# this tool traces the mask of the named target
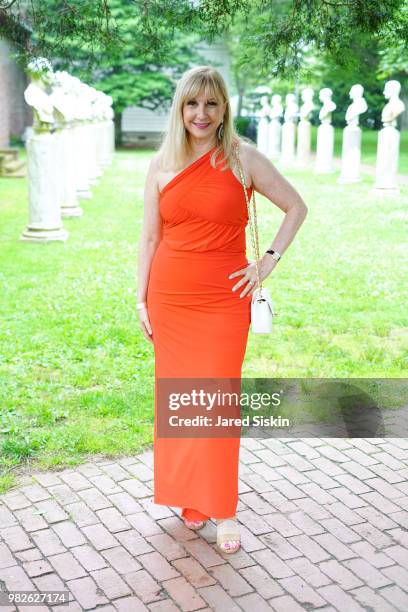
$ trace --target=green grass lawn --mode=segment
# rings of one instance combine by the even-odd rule
[[[152,152],[120,151],[89,202],[83,200],[84,217],[64,219],[64,226],[70,233],[67,243],[30,244],[18,240],[28,220],[26,180],[0,179],[1,250],[0,349],[1,404],[0,443],[1,488],[11,487],[17,466],[43,468],[76,464],[92,454],[118,455],[138,452],[153,442],[154,349],[140,331],[135,305],[137,250],[142,217],[144,176]],[[400,196],[384,200],[369,193],[374,179],[367,177],[357,185],[337,185],[337,174],[317,178],[310,172],[286,172],[286,176],[295,184],[309,207],[309,213],[296,238],[266,282],[280,316],[276,318],[272,335],[250,335],[242,376],[246,377],[405,377],[408,369],[407,252],[408,187],[403,185]],[[268,248],[283,218],[280,209],[258,196],[258,209],[261,249]]]

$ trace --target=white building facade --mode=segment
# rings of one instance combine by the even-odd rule
[[[146,108],[135,106],[131,106],[126,108],[122,114],[122,141],[124,145],[130,145],[137,146],[141,148],[149,148],[153,146],[158,146],[161,141],[162,136],[166,129],[168,118],[168,111],[159,108],[153,111]],[[207,64],[213,66],[219,70],[226,82],[228,88],[231,92],[230,58],[227,46],[222,41],[209,45],[203,42],[196,46],[197,51],[206,58]]]

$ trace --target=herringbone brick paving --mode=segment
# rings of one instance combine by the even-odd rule
[[[240,471],[240,496],[237,515],[241,525],[242,549],[234,555],[219,554],[215,547],[215,524],[211,520],[200,533],[187,530],[179,516],[181,510],[153,504],[153,451],[118,460],[89,462],[75,469],[26,475],[19,487],[0,497],[0,581],[10,590],[69,590],[71,601],[68,605],[19,607],[23,610],[77,611],[81,610],[170,612],[175,611],[257,611],[296,612],[302,610],[391,612],[408,610],[408,440],[403,438],[347,439],[343,438],[265,439],[243,438],[241,442]]]

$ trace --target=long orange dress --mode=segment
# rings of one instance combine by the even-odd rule
[[[162,239],[153,257],[147,293],[147,306],[152,329],[155,360],[154,484],[154,503],[183,508],[181,515],[190,520],[202,520],[206,518],[227,518],[235,515],[238,499],[238,473],[240,438],[181,438],[157,437],[157,382],[159,378],[231,377],[240,378],[249,332],[251,295],[239,296],[244,287],[233,292],[232,287],[243,277],[227,278],[231,273],[247,266],[245,228],[248,222],[247,206],[242,186],[230,169],[223,171],[211,165],[210,160],[214,147],[175,176],[162,190],[160,196],[160,213],[163,226]],[[252,186],[247,193],[251,195]]]

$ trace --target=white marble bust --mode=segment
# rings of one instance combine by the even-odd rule
[[[105,95],[102,91],[94,90],[96,91],[95,98],[93,104],[94,112],[95,116],[98,120],[102,120],[104,118],[105,108]]]
[[[91,87],[90,87],[87,94],[90,107],[90,119],[94,121],[98,120],[99,118],[98,99],[98,92],[95,88]]]
[[[272,107],[271,107],[269,115],[271,119],[279,119],[282,117],[283,113],[282,99],[281,95],[277,94],[274,94],[271,99]]]
[[[86,121],[90,119],[92,115],[91,102],[91,97],[89,91],[90,87],[78,79],[75,83],[76,104],[75,105],[75,118],[80,121]]]
[[[114,112],[112,107],[113,103],[113,98],[109,95],[105,94],[106,104],[106,108],[105,115],[108,120],[113,120],[114,116]]]
[[[298,106],[296,102],[296,96],[293,94],[287,94],[285,100],[286,105],[285,109],[284,118],[285,122],[296,122],[298,115],[298,110],[299,112]]]
[[[300,116],[301,120],[305,121],[309,121],[311,114],[315,107],[313,100],[314,92],[312,88],[306,88],[302,90],[301,97],[303,103],[300,108]]]
[[[385,127],[389,125],[395,127],[397,122],[396,121],[397,117],[405,111],[405,105],[399,97],[401,86],[398,80],[389,80],[385,84],[383,95],[390,101],[385,106],[382,112],[382,121]]]
[[[331,124],[331,116],[332,112],[336,109],[336,105],[332,99],[332,90],[329,88],[322,88],[319,93],[319,100],[323,103],[319,113],[319,118],[322,124]]]
[[[265,95],[260,98],[261,108],[258,113],[258,116],[262,118],[268,118],[270,113],[270,108],[268,96]]]
[[[50,95],[50,88],[53,77],[53,70],[49,61],[45,58],[38,58],[28,63],[27,72],[31,81],[24,93],[24,97],[28,105],[33,108],[34,116],[34,130],[38,131],[51,130],[55,120],[54,113],[54,107]]]
[[[352,102],[347,109],[345,117],[347,124],[351,126],[358,126],[359,122],[359,116],[364,113],[367,109],[367,103],[363,96],[364,92],[363,86],[359,84],[355,84],[350,88],[349,96]]]
[[[109,96],[101,91],[99,93],[101,97],[102,111],[102,116],[101,114],[102,119],[112,120],[114,116],[114,113],[112,108],[113,100],[112,96]]]
[[[68,123],[74,120],[75,116],[75,98],[72,86],[72,77],[65,71],[56,71],[53,76],[52,90],[50,96],[52,102],[55,108],[61,116],[64,122]]]

